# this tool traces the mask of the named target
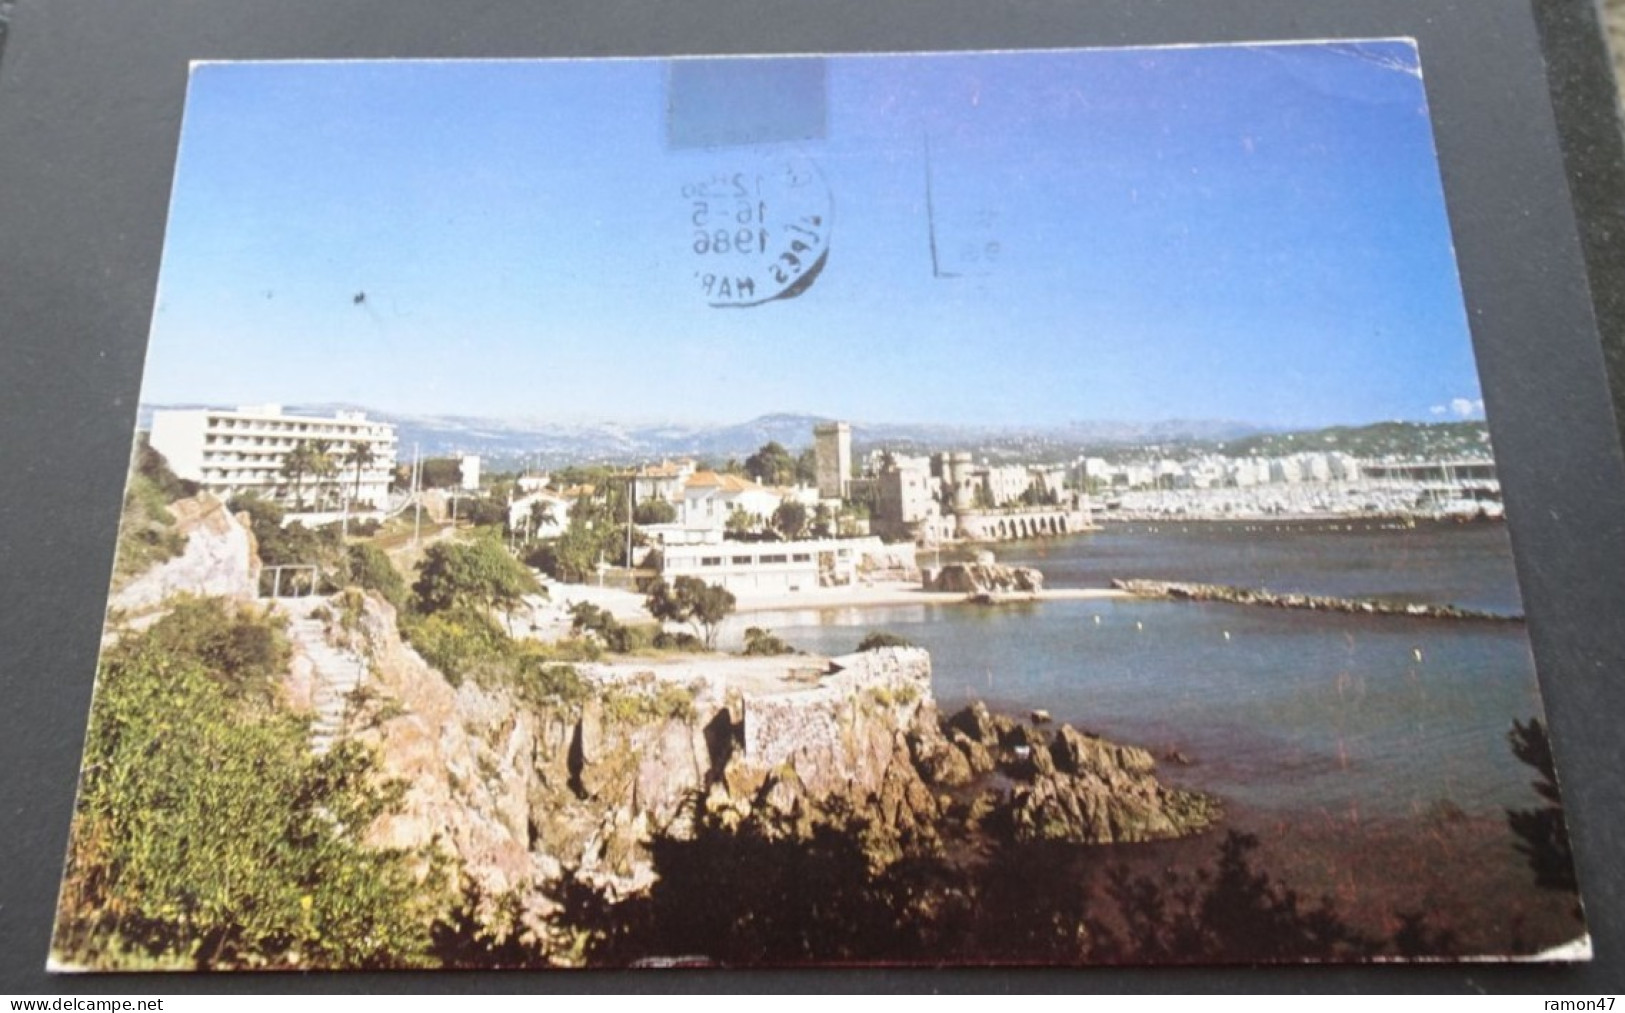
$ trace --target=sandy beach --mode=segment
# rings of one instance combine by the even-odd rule
[[[966,605],[973,604],[963,592],[933,592],[923,590],[912,582],[878,582],[873,584],[820,588],[795,592],[754,594],[744,593],[737,595],[737,614],[810,609],[888,607],[911,605]],[[1109,589],[1056,588],[1032,593],[1020,593],[1000,596],[1000,602],[1105,599],[1133,597],[1126,592]]]
[[[964,593],[923,591],[917,583],[897,581],[813,589],[793,592],[738,593],[735,614],[745,614],[828,609],[892,607],[914,605],[974,605]],[[641,595],[616,588],[548,582],[548,600],[530,597],[532,633],[546,640],[567,635],[570,625],[569,604],[587,601],[610,612],[620,622],[631,624],[652,622]],[[1001,595],[999,602],[1114,599],[1133,597],[1127,592],[1110,589],[1057,588],[1031,593]]]

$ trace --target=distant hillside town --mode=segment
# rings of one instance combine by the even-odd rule
[[[667,576],[693,575],[736,591],[779,591],[846,584],[880,575],[913,577],[916,548],[1073,535],[1115,519],[1253,519],[1361,516],[1500,516],[1500,486],[1488,443],[1453,429],[1397,436],[1449,449],[1449,456],[1360,458],[1337,449],[1266,455],[1262,448],[1305,446],[1295,435],[1248,440],[1246,452],[1229,454],[1203,447],[1125,449],[1058,462],[1001,460],[960,448],[924,454],[883,446],[855,455],[852,425],[843,421],[811,421],[798,454],[772,439],[742,460],[677,456],[637,464],[483,474],[479,455],[405,461],[395,426],[351,409],[315,416],[262,404],[231,409],[191,408],[152,411],[149,442],[181,477],[225,500],[248,496],[271,502],[309,525],[428,510],[432,518],[500,524],[517,545],[534,546],[554,574],[583,581],[609,567],[651,566]],[[1396,432],[1390,428],[1377,445],[1392,447]]]

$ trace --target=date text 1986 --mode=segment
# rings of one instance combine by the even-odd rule
[[[827,250],[829,195],[811,163],[799,165],[793,159],[764,173],[719,173],[706,180],[683,185],[682,196],[687,203],[690,251],[698,261],[693,277],[707,303],[717,307],[753,306],[774,299],[791,297],[803,291],[820,270]]]

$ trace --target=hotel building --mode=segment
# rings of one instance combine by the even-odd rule
[[[336,509],[352,497],[358,510],[384,509],[396,461],[397,446],[394,426],[370,420],[361,412],[340,412],[330,418],[285,414],[277,404],[224,409],[155,410],[149,444],[166,458],[172,470],[181,478],[193,481],[223,500],[246,492],[290,506],[299,498],[308,510]],[[297,482],[287,466],[289,456],[301,442],[325,448],[331,468],[300,474]],[[356,466],[350,461],[355,446],[371,447],[371,461],[361,468],[358,494]]]

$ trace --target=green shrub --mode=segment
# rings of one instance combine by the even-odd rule
[[[176,500],[197,494],[198,484],[177,478],[162,455],[148,445],[146,434],[139,434],[133,451],[127,481],[119,532],[114,579],[122,582],[184,552],[186,539],[175,527],[175,518],[167,507]]]
[[[652,525],[673,523],[677,518],[677,509],[673,504],[661,499],[650,499],[636,505],[634,512],[634,522],[639,525]]]
[[[364,589],[376,591],[398,609],[404,607],[408,599],[407,587],[402,577],[384,552],[374,545],[361,543],[350,545],[347,550],[347,575],[349,583]]]
[[[144,639],[165,656],[198,663],[233,699],[269,703],[274,697],[275,682],[286,669],[291,653],[285,634],[285,622],[279,617],[263,614],[259,610],[221,598],[181,595],[169,600],[170,612],[148,629]]]
[[[441,672],[454,687],[479,666],[512,661],[514,656],[513,642],[497,623],[481,612],[469,609],[457,609],[424,616],[410,616],[402,623],[402,632],[426,662]]]
[[[869,698],[876,704],[882,707],[903,706],[912,703],[920,697],[920,691],[915,687],[908,684],[903,684],[893,687],[871,687],[868,691]]]
[[[175,521],[161,492],[147,477],[132,473],[126,492],[119,530],[115,571],[115,580],[126,580],[184,552],[186,539],[175,527]]]
[[[606,718],[623,723],[638,724],[671,719],[691,722],[695,715],[695,688],[647,676],[643,676],[627,682],[607,687],[603,693],[602,700]]]
[[[708,650],[704,642],[694,635],[684,632],[670,633],[662,630],[655,633],[650,645],[659,650],[664,650],[694,653],[701,653]]]
[[[577,705],[583,702],[592,695],[592,686],[573,665],[536,660],[526,667],[527,683],[525,694],[532,702]]]
[[[322,757],[311,755],[306,723],[285,714],[248,712],[227,690],[245,676],[201,659],[214,651],[176,650],[176,629],[150,632],[130,635],[107,656],[100,671],[55,938],[55,957],[65,963],[107,969],[138,967],[381,967],[421,965],[428,959],[430,924],[443,905],[441,878],[428,854],[364,846],[367,829],[398,803],[403,786],[378,784],[370,751],[343,741]],[[195,603],[186,622],[211,624],[210,606]]]
[[[632,629],[620,623],[611,612],[589,602],[577,602],[568,607],[572,618],[572,632],[578,635],[585,633],[595,635],[611,652],[626,653],[636,646],[636,638]]]
[[[860,642],[857,648],[858,653],[885,648],[898,647],[906,648],[916,646],[910,641],[900,636],[884,631],[874,631],[866,635]]]
[[[743,655],[752,656],[775,656],[795,653],[791,646],[768,630],[751,626],[745,631]]]
[[[346,552],[339,525],[333,524],[310,528],[297,521],[284,526],[285,511],[280,505],[251,494],[231,498],[227,508],[237,513],[246,513],[256,541],[259,558],[267,566],[314,565],[325,575],[343,572],[347,567]]]
[[[140,433],[137,438],[131,464],[132,473],[146,479],[167,502],[197,495],[200,488],[198,483],[180,478],[173,472],[164,456],[150,446],[148,434]]]

